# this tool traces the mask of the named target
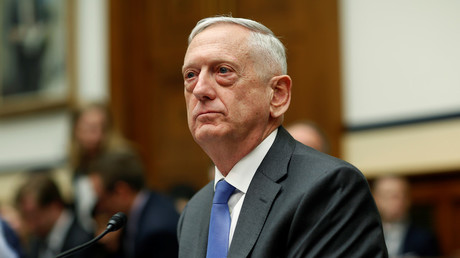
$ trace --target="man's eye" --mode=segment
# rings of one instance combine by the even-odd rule
[[[196,75],[192,72],[188,72],[187,74],[186,72],[186,77],[187,79],[192,78]]]
[[[220,73],[225,73],[229,72],[229,69],[226,67],[220,67],[219,70]]]

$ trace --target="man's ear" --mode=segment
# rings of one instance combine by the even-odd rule
[[[272,89],[272,94],[270,106],[270,113],[273,118],[278,118],[284,114],[287,110],[290,104],[291,96],[291,90],[292,82],[291,78],[287,75],[274,76],[270,81],[270,85]]]

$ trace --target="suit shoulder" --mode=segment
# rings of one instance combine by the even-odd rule
[[[157,228],[165,228],[169,230],[174,230],[178,220],[179,216],[175,208],[172,200],[168,197],[158,193],[154,192],[150,192],[149,196],[144,208],[140,219],[145,222],[145,226],[149,225],[150,227]],[[154,224],[152,221],[152,217],[153,218]]]
[[[326,154],[315,150],[307,146],[297,143],[290,162],[289,167],[290,172],[301,171],[302,175],[303,175],[311,179],[313,177],[324,175],[325,173],[330,174],[339,173],[348,173],[355,174],[363,179],[364,177],[359,169],[354,166],[346,161]]]
[[[196,206],[200,206],[201,203],[213,196],[213,181],[212,181],[202,188],[196,193],[194,195],[189,201],[187,205],[187,207],[192,206],[190,207]]]

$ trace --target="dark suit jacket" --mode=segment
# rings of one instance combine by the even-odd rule
[[[56,255],[63,252],[73,248],[89,241],[93,238],[93,235],[84,230],[76,218],[75,216],[70,227],[66,234],[61,250],[55,250]],[[29,257],[34,258],[38,258],[40,246],[40,242],[44,240],[42,239],[32,238],[30,246],[31,246],[28,258]],[[72,258],[89,258],[93,257],[92,252],[91,246],[90,248],[85,249],[67,257]]]
[[[227,257],[384,257],[388,257],[379,215],[365,178],[356,168],[345,162],[314,150],[294,140],[284,128],[280,127],[274,143],[257,170],[246,194]],[[210,215],[213,196],[213,183],[211,182],[193,197],[182,214],[178,225],[179,243],[179,257],[205,257]]]
[[[420,257],[436,257],[440,256],[440,251],[437,239],[435,235],[431,232],[421,228],[419,228],[411,224],[410,223],[407,233],[406,233],[400,254],[401,256]]]
[[[24,257],[24,253],[22,249],[20,241],[16,233],[9,225],[8,223],[4,221],[0,218],[0,226],[2,230],[1,230],[3,234],[0,237],[5,239],[5,241],[11,249],[17,256],[21,258]]]
[[[178,246],[176,230],[179,216],[174,207],[173,202],[169,199],[163,196],[153,192],[149,192],[148,198],[142,210],[139,220],[136,224],[137,226],[134,245],[134,254],[127,251],[121,257],[128,258],[126,257],[144,258],[151,257],[162,258],[177,257],[178,253]]]

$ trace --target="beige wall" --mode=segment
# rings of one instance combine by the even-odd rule
[[[460,119],[449,120],[381,129],[370,130],[346,133],[343,138],[343,158],[360,168],[367,177],[373,177],[385,173],[416,174],[460,170]]]

